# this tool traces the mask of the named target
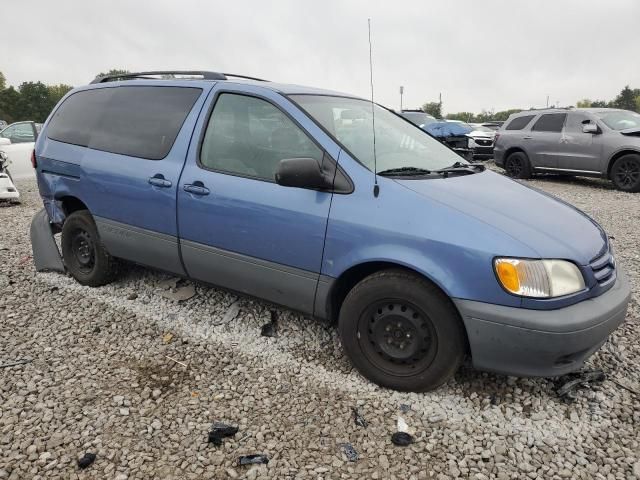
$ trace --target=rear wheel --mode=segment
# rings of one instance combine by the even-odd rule
[[[386,270],[369,276],[356,285],[345,298],[340,313],[339,330],[343,347],[354,365],[362,375],[381,386],[404,391],[427,391],[437,387],[451,378],[463,360],[466,344],[464,331],[458,314],[451,302],[437,287],[419,276],[402,270]]]
[[[640,192],[640,155],[634,154],[628,154],[622,156],[616,160],[611,170],[611,179],[617,189],[627,192]]]
[[[117,272],[117,266],[116,261],[107,251],[100,240],[96,225],[90,213],[86,210],[81,210],[73,213],[67,217],[63,225],[61,243],[63,257],[65,265],[70,274],[81,284],[94,287],[106,284],[113,280]]]
[[[528,157],[524,152],[514,152],[507,157],[504,163],[504,169],[509,177],[521,179],[528,179],[532,177],[531,166]]]

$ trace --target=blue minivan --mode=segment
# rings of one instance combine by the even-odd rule
[[[430,390],[450,379],[466,357],[478,369],[522,376],[557,376],[579,368],[625,318],[630,292],[628,279],[616,264],[608,236],[594,220],[565,202],[462,159],[457,154],[402,117],[365,99],[335,92],[213,72],[143,72],[99,79],[66,95],[53,110],[37,140],[33,160],[44,208],[32,220],[31,236],[36,268],[67,271],[81,284],[96,287],[115,280],[121,261],[133,262],[279,304],[312,317],[337,321],[342,344],[351,361],[364,376],[383,387],[413,391]],[[61,255],[53,239],[61,232]]]

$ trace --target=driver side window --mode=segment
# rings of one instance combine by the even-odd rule
[[[320,163],[324,154],[291,119],[269,102],[255,97],[229,93],[222,93],[217,99],[206,130],[200,154],[200,165],[206,168],[237,175],[256,178],[270,181],[274,181],[279,162],[284,159],[306,157],[315,159]]]

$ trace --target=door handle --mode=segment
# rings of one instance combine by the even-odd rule
[[[524,139],[522,140],[529,140],[533,138],[530,136],[526,136],[522,138]]]
[[[209,194],[210,190],[204,186],[204,184],[200,181],[196,181],[191,184],[185,184],[183,187],[184,191],[197,195],[203,196]]]
[[[172,186],[172,182],[168,180],[166,180],[162,174],[157,174],[148,179],[148,183],[154,186],[160,187],[167,188]]]

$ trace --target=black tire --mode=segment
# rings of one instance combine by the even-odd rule
[[[61,243],[64,264],[71,275],[81,284],[93,287],[104,285],[111,282],[117,274],[117,262],[107,251],[101,241],[94,221],[90,213],[86,210],[81,210],[73,213],[67,217],[63,225]]]
[[[349,292],[342,305],[339,318],[339,330],[342,344],[352,363],[362,375],[378,385],[396,390],[420,392],[435,389],[452,377],[462,362],[466,349],[466,336],[458,313],[448,297],[433,284],[415,274],[402,270],[386,270],[371,275],[360,282]]]
[[[523,152],[518,151],[512,153],[505,159],[504,168],[509,177],[521,179],[529,179],[532,175],[532,171],[530,162],[526,154]]]
[[[612,181],[615,187],[619,190],[632,193],[640,192],[640,155],[636,154],[626,154],[616,160],[612,167],[610,175]]]

